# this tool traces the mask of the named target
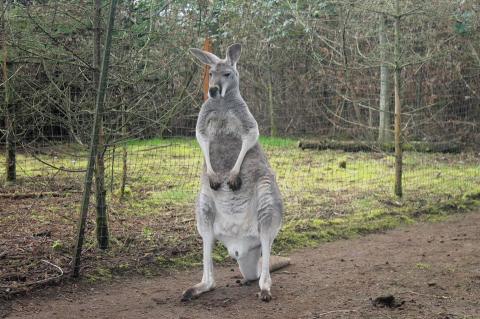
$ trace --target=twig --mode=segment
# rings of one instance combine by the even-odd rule
[[[432,297],[440,299],[451,299],[451,297],[445,296],[434,295],[428,294],[424,294],[412,291],[407,291],[405,292],[399,292],[402,294],[407,294],[409,293],[423,296]]]
[[[58,167],[43,160],[38,157],[34,154],[32,154],[34,153],[30,154],[33,158],[45,165],[46,165],[54,169],[61,171],[73,173],[82,173],[87,171],[84,169],[79,169],[77,170],[73,169],[69,169],[62,167]]]
[[[319,317],[334,313],[345,313],[354,312],[358,312],[357,310],[351,309],[348,309],[344,310],[334,310],[318,314],[315,314],[315,317]]]
[[[8,288],[12,289],[13,288],[19,288],[42,284],[55,280],[62,277],[64,275],[64,271],[58,266],[46,260],[40,260],[43,262],[55,268],[59,271],[59,275],[51,277],[37,281],[32,282],[23,284],[22,285],[8,286],[0,286],[3,289]]]
[[[51,277],[50,279],[54,279],[62,277],[64,273],[61,267],[58,266],[46,260],[40,260],[43,262],[49,265],[55,267],[58,271],[59,269],[60,274],[55,277]]]

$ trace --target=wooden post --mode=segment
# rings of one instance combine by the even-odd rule
[[[210,68],[207,64],[206,66],[205,64],[202,78],[203,80],[203,99],[205,102],[208,98],[209,82],[209,72]],[[207,37],[204,42],[203,50],[208,52],[212,52],[213,48],[212,41],[210,37]]]
[[[99,85],[96,100],[96,108],[90,146],[87,170],[85,175],[84,188],[81,205],[79,218],[77,228],[77,239],[74,254],[72,277],[78,277],[80,269],[81,253],[83,245],[85,232],[85,227],[91,190],[93,174],[100,130],[100,119],[103,114],[107,83],[112,34],[112,29],[113,29],[117,0],[111,0],[109,18],[105,43],[105,47],[103,57],[99,81]]]

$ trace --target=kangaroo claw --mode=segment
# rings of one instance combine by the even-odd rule
[[[227,182],[227,184],[233,192],[241,188],[242,181],[239,174],[231,174]]]
[[[211,189],[215,190],[219,189],[222,183],[220,177],[215,173],[213,174],[208,175],[209,182]]]
[[[265,290],[260,291],[262,292],[257,293],[257,297],[263,301],[266,302],[270,302],[272,298],[272,297],[269,291]]]

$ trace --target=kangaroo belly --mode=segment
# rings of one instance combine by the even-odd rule
[[[226,192],[220,191],[215,197],[216,214],[213,227],[215,238],[222,242],[226,247],[231,257],[236,259],[245,255],[251,248],[256,247],[260,244],[258,228],[258,219],[252,208],[251,198],[251,194],[234,194],[231,192]]]
[[[233,135],[218,135],[213,137],[210,143],[210,159],[212,167],[215,172],[221,173],[225,173],[230,171],[234,166],[240,152],[242,144],[241,138]]]

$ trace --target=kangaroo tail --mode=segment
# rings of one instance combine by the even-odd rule
[[[278,256],[270,256],[270,272],[273,272],[283,268],[291,264],[291,262],[290,258],[286,257]]]

